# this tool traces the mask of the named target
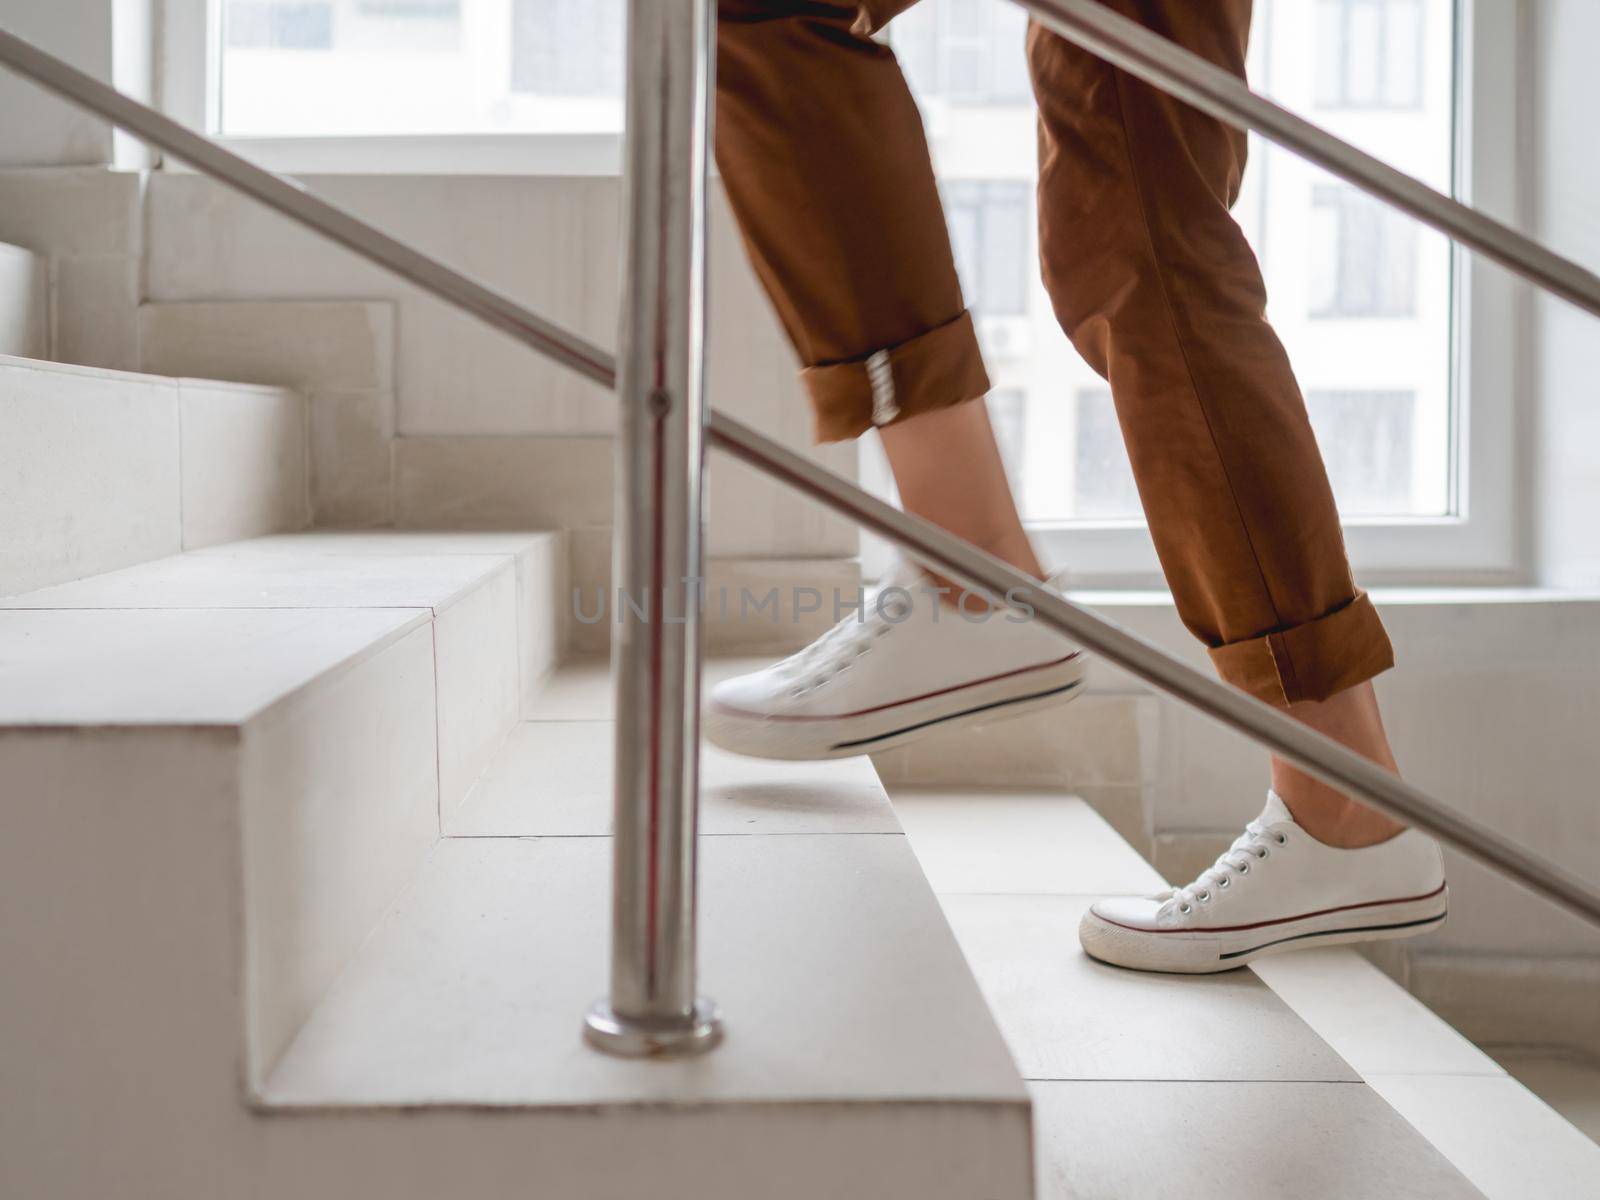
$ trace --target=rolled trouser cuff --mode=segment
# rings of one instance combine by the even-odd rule
[[[1210,649],[1213,664],[1223,679],[1264,701],[1281,706],[1304,701],[1320,701],[1370,679],[1395,665],[1392,645],[1369,595],[1359,591],[1353,600],[1322,617],[1292,627]]]
[[[988,392],[990,385],[970,312],[964,310],[959,316],[912,339],[853,360],[808,366],[800,374],[814,409],[814,438],[818,443],[853,439],[872,427],[890,424],[924,413],[979,398]]]

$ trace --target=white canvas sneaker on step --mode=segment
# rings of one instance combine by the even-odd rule
[[[798,760],[839,758],[878,752],[939,730],[1041,709],[1076,697],[1086,667],[1082,651],[1042,624],[1007,611],[963,615],[937,598],[932,578],[915,565],[903,562],[861,608],[801,651],[765,669],[722,682],[711,690],[701,724],[705,738],[723,749],[758,757]]]
[[[1093,904],[1080,923],[1080,943],[1091,958],[1139,970],[1205,974],[1239,967],[1264,955],[1324,945],[1410,937],[1438,927],[1446,918],[1448,895],[1438,843],[1412,829],[1382,843],[1358,849],[1339,849],[1315,840],[1300,827],[1276,793],[1269,791],[1266,809],[1194,883],[1149,897],[1106,898]]]

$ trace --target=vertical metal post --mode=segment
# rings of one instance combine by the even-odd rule
[[[616,725],[611,993],[587,1014],[587,1041],[606,1052],[635,1057],[696,1053],[717,1044],[721,1017],[696,990],[696,911],[700,672],[698,604],[702,557],[702,471],[705,448],[703,377],[705,189],[712,92],[714,14],[711,0],[629,0],[624,275],[618,380],[619,420],[616,455],[614,680]]]

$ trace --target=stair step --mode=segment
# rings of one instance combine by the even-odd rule
[[[1220,1191],[1258,1197],[1358,1195],[1564,1197],[1600,1190],[1600,1149],[1508,1077],[1497,1065],[1351,949],[1329,948],[1270,958],[1238,972],[1196,978],[1141,974],[1093,963],[1076,946],[1076,925],[1096,895],[1158,891],[1166,883],[1087,803],[1059,792],[893,787],[891,797],[1035,1098],[1041,1200],[1090,1195],[1163,1195]]]
[[[21,247],[0,242],[0,356],[42,359],[48,354],[48,265],[45,259]]]
[[[0,978],[7,1083],[30,1095],[69,1085],[113,1099],[120,1079],[170,1080],[170,1103],[117,1111],[118,1130],[144,1145],[185,1145],[204,1113],[238,1104],[237,1081],[261,1076],[416,871],[439,835],[441,797],[457,804],[509,731],[547,668],[556,618],[544,596],[565,567],[560,534],[292,536],[191,553],[13,597],[0,604],[0,773],[8,802],[0,808],[0,911],[23,915],[0,924],[0,952],[13,967]],[[95,1107],[40,1106],[47,1125],[16,1130],[32,1164],[63,1161],[64,1145],[89,1137]],[[74,1190],[83,1195],[118,1191],[106,1180]]]
[[[640,1063],[607,1058],[582,1045],[581,1016],[607,985],[610,856],[610,757],[609,688],[596,663],[557,671],[535,709],[546,717],[521,723],[458,812],[419,877],[331,988],[261,1088],[260,1103],[276,1111],[357,1109],[401,1132],[409,1126],[394,1110],[499,1109],[540,1128],[568,1113],[605,1105],[619,1146],[672,1129],[682,1143],[673,1185],[768,1197],[847,1195],[963,1200],[1031,1195],[1027,1094],[867,759],[780,765],[707,750],[704,760],[700,972],[704,987],[727,1013],[727,1041],[713,1053],[691,1061]],[[538,1178],[542,1196],[639,1195],[648,1167],[581,1161],[559,1150],[546,1157]],[[768,1124],[748,1134],[734,1159],[715,1131],[760,1117]],[[817,1151],[790,1163],[786,1147],[799,1136]],[[562,697],[586,697],[574,720],[560,719]],[[463,1138],[492,1138],[494,1125],[463,1126]],[[746,664],[723,661],[707,664],[710,679]],[[631,1184],[607,1191],[612,1171],[633,1172]]]
[[[610,842],[606,837],[445,838],[414,888],[393,910],[290,1047],[262,1091],[267,1104],[285,1107],[467,1105],[695,1104],[716,1102],[939,1101],[1004,1105],[1025,1125],[1025,1094],[980,996],[901,835],[773,834],[757,837],[709,836],[703,849],[701,979],[727,1012],[728,1040],[718,1052],[698,1059],[638,1065],[587,1051],[579,1039],[583,1012],[606,989]]]
[[[7,481],[6,502],[0,509],[0,595],[13,594],[225,541],[303,527],[308,518],[305,402],[299,394],[279,388],[143,375],[0,356],[0,477]]]
[[[427,613],[408,608],[305,611],[288,608],[191,609],[125,608],[29,608],[26,595],[3,602],[0,618],[0,726],[15,734],[32,729],[230,729],[242,726],[323,680],[355,668],[427,625]]]
[[[520,724],[459,809],[446,815],[445,832],[458,836],[538,837],[543,836],[607,836],[613,831],[612,754],[614,724],[608,721],[531,721]],[[815,763],[785,763],[741,757],[707,746],[702,747],[700,829],[707,834],[838,833],[901,833],[901,829],[867,758],[844,760],[821,771]]]

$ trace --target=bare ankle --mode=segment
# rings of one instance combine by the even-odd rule
[[[1288,786],[1288,794],[1278,792],[1299,826],[1319,842],[1339,849],[1357,849],[1387,841],[1407,828],[1374,809],[1351,799],[1319,783],[1312,782],[1311,788]]]

